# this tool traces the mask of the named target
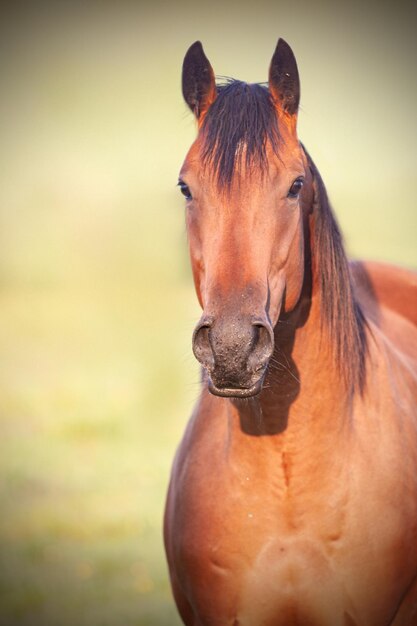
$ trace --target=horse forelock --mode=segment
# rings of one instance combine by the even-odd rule
[[[280,138],[276,110],[270,93],[266,85],[259,83],[251,84],[228,78],[225,82],[217,85],[217,97],[205,116],[202,126],[203,147],[202,152],[204,165],[210,168],[220,188],[230,188],[235,175],[241,171],[242,165],[249,169],[255,165],[261,174],[266,170],[268,162],[267,155],[267,144],[271,146],[274,152],[278,153]]]

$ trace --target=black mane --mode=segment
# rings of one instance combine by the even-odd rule
[[[353,282],[349,262],[344,249],[343,238],[328,198],[327,192],[320,174],[309,154],[303,146],[313,176],[314,196],[313,207],[314,229],[311,245],[312,268],[320,287],[321,307],[322,315],[333,344],[336,363],[351,397],[357,391],[363,394],[366,378],[366,357],[368,350],[366,330],[367,322],[361,307],[355,296]]]
[[[267,86],[258,83],[250,84],[229,78],[225,83],[217,86],[218,96],[211,106],[203,122],[202,130],[204,138],[203,157],[205,162],[210,165],[216,176],[220,188],[230,186],[235,171],[239,169],[244,154],[247,168],[254,164],[264,169],[266,165],[266,147],[268,143],[278,153],[279,139],[278,121],[273,101]]]

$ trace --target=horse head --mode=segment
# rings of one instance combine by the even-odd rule
[[[179,186],[186,199],[186,219],[194,283],[203,314],[193,334],[193,353],[208,372],[210,391],[216,395],[232,397],[249,397],[259,393],[274,349],[274,328],[280,316],[291,312],[299,301],[304,279],[304,222],[313,202],[313,181],[307,157],[297,137],[296,125],[300,91],[297,65],[291,48],[280,38],[269,68],[269,86],[232,81],[216,87],[214,73],[200,42],[194,43],[187,52],[183,63],[182,86],[185,100],[197,119],[198,133],[180,171]]]

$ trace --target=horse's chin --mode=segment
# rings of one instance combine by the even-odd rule
[[[237,398],[241,399],[253,397],[257,396],[262,390],[264,376],[262,376],[256,383],[249,387],[217,387],[209,377],[208,384],[208,388],[210,392],[214,395],[221,397],[232,398]]]

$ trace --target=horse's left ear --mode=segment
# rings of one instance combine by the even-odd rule
[[[214,101],[217,93],[214,72],[204,52],[202,45],[200,41],[196,41],[188,50],[183,61],[182,76],[182,90],[184,98],[186,102],[196,117],[200,118]]]
[[[298,70],[295,57],[291,48],[281,37],[278,41],[269,69],[269,89],[279,109],[288,115],[292,116],[296,116],[298,109],[300,97],[300,84]]]

